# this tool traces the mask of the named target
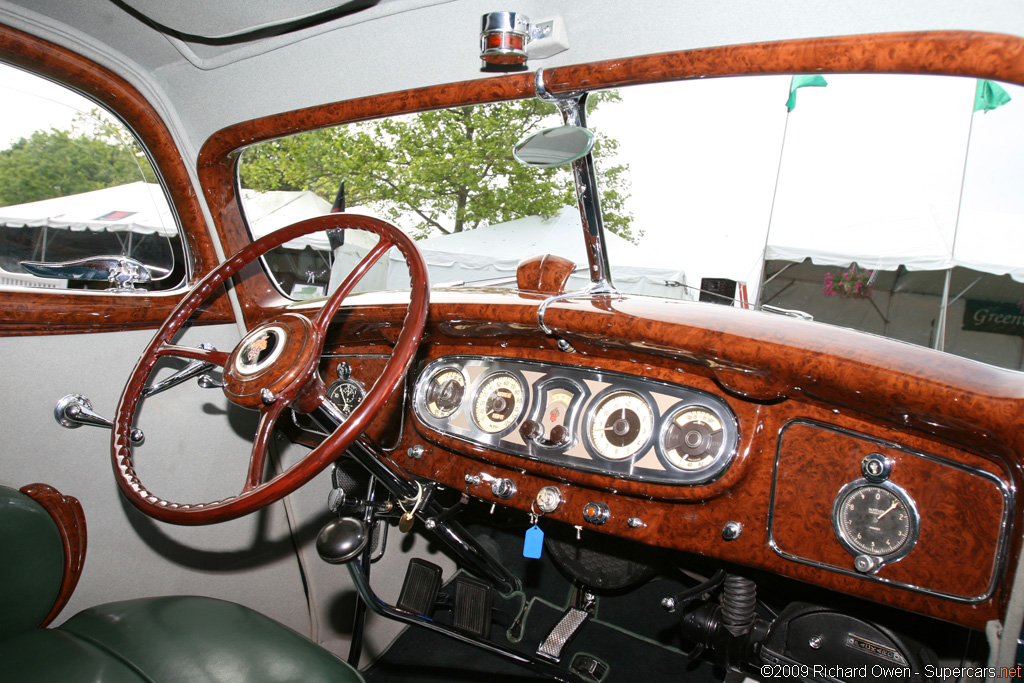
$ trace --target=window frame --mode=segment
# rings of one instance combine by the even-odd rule
[[[216,267],[219,261],[191,179],[169,130],[146,99],[135,87],[110,70],[60,46],[10,27],[0,26],[0,61],[68,87],[99,104],[122,121],[146,150],[179,223],[188,277],[182,286],[170,291],[128,295],[91,290],[0,289],[0,306],[5,312],[0,322],[0,336],[101,332],[123,329],[157,328],[169,315],[191,287]],[[226,297],[220,297],[210,302],[196,320],[203,323],[231,322],[234,318]]]

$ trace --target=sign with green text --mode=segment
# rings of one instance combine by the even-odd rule
[[[967,299],[965,308],[962,329],[968,331],[978,331],[1009,335],[1024,336],[1024,306],[1020,303],[996,302]]]

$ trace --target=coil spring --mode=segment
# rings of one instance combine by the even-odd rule
[[[725,578],[720,598],[722,621],[723,626],[734,636],[739,636],[748,632],[755,619],[756,595],[756,584],[752,580],[739,576],[730,574]]]

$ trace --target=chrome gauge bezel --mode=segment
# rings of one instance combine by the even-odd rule
[[[864,556],[872,559],[872,570],[876,571],[882,566],[896,562],[907,556],[917,544],[920,532],[920,517],[915,501],[903,488],[889,480],[875,481],[863,477],[846,483],[836,495],[831,514],[832,526],[837,539],[846,551],[856,558]],[[885,490],[899,500],[907,511],[909,519],[907,538],[898,548],[888,553],[875,553],[866,551],[850,538],[848,530],[842,525],[841,512],[843,507],[857,491],[867,488],[877,488]]]
[[[738,444],[738,422],[735,416],[718,405],[709,402],[697,403],[690,401],[680,401],[664,412],[658,432],[656,448],[658,456],[666,468],[675,472],[678,479],[693,484],[707,483],[719,477],[724,471],[736,453]],[[722,426],[723,436],[721,445],[708,463],[698,468],[688,469],[679,467],[671,458],[667,446],[668,434],[679,414],[691,410],[702,410],[714,415]]]
[[[653,399],[650,394],[635,387],[624,387],[614,384],[596,394],[588,406],[584,417],[582,431],[585,436],[584,442],[587,450],[596,459],[620,466],[625,463],[632,463],[649,451],[652,442],[658,429],[659,412]],[[633,452],[620,457],[613,457],[596,443],[593,434],[594,421],[600,408],[607,402],[620,395],[624,397],[632,396],[646,408],[651,423],[647,434],[642,440],[637,442]]]
[[[433,363],[427,366],[421,373],[415,385],[413,397],[413,407],[414,413],[422,422],[435,426],[441,426],[458,416],[464,411],[466,404],[466,397],[472,390],[468,374],[462,365],[444,359],[439,363]],[[463,399],[459,406],[451,413],[441,417],[434,416],[428,408],[427,393],[434,378],[446,371],[455,371],[463,377],[464,386]]]
[[[514,370],[502,368],[484,374],[476,382],[473,388],[468,406],[471,421],[482,432],[494,438],[499,438],[518,428],[521,422],[522,415],[526,414],[530,399],[529,386],[522,374]],[[520,402],[504,421],[509,423],[497,430],[490,430],[480,423],[476,413],[479,401],[483,399],[483,392],[488,385],[502,377],[507,377],[515,381],[519,388]]]
[[[470,389],[469,380],[464,369],[454,364],[446,364],[436,368],[430,373],[426,382],[421,386],[417,386],[417,391],[422,394],[421,404],[425,412],[436,420],[449,420],[463,409],[465,399]],[[455,373],[461,377],[463,390],[459,403],[454,409],[442,415],[436,415],[430,408],[429,392],[436,378],[447,373]]]
[[[544,425],[544,417],[541,413],[548,408],[546,396],[550,391],[561,389],[571,394],[572,398],[565,416],[562,420],[562,425],[567,425],[570,432],[570,439],[564,443],[554,443],[546,439],[547,429],[544,436],[531,441],[541,448],[548,449],[569,450],[580,441],[579,415],[583,406],[589,398],[590,392],[584,387],[575,381],[560,376],[542,380],[534,384],[532,394],[532,403],[529,418]]]

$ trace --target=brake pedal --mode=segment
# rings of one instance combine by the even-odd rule
[[[412,558],[409,563],[401,592],[396,607],[402,610],[431,618],[442,580],[442,569],[433,563],[417,558]]]
[[[453,614],[453,627],[463,631],[484,638],[488,638],[491,624],[491,618],[493,594],[492,587],[488,584],[466,576],[461,576],[456,580],[455,589],[455,598]]]
[[[585,610],[574,607],[570,607],[541,644],[536,652],[538,656],[556,663],[560,661],[564,649],[591,617],[591,613]]]

